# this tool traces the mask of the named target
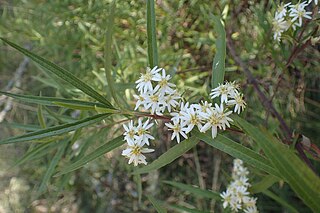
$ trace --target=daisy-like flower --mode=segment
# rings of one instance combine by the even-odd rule
[[[149,139],[154,140],[154,137],[150,135],[148,129],[152,127],[153,125],[153,123],[149,123],[149,119],[147,119],[143,124],[141,117],[138,121],[138,126],[136,128],[136,133],[135,137],[137,141],[140,141],[141,145],[145,145],[145,144],[149,145]]]
[[[169,94],[164,97],[166,104],[166,106],[168,110],[168,112],[171,112],[171,107],[175,108],[178,104],[179,105],[178,101],[177,100],[181,99],[180,93],[179,95],[175,90],[172,94]]]
[[[258,211],[256,205],[256,200],[258,199],[249,196],[248,188],[250,185],[246,176],[246,175],[242,176],[244,173],[241,172],[241,175],[239,175],[239,171],[247,171],[246,167],[243,166],[243,162],[239,159],[235,159],[233,167],[232,176],[233,181],[230,183],[225,192],[223,192],[219,195],[222,197],[223,203],[223,208],[227,208],[229,206],[233,211],[238,212],[238,210],[242,210],[245,212],[251,212],[258,213]]]
[[[223,203],[223,208],[225,208],[229,205],[231,204],[232,200],[232,194],[231,194],[229,189],[225,190],[227,191],[221,193],[220,196],[222,197]]]
[[[162,94],[166,94],[164,93],[170,94],[174,93],[174,90],[170,87],[175,87],[176,85],[169,82],[169,81],[171,78],[171,76],[170,75],[166,75],[166,73],[165,69],[162,69],[162,75],[157,75],[157,76],[153,78],[153,80],[158,82],[158,83],[155,88],[155,90],[158,90],[159,88],[159,92]]]
[[[146,93],[148,91],[154,90],[153,89],[151,80],[158,79],[159,74],[158,72],[163,68],[158,68],[156,65],[152,70],[148,67],[145,74],[141,74],[140,78],[134,83],[137,83],[136,89],[137,88],[139,92],[143,92]]]
[[[135,141],[136,128],[133,124],[133,123],[132,119],[128,124],[128,126],[127,126],[124,124],[123,123],[123,127],[125,130],[124,136],[125,135],[124,139],[129,143],[133,143],[134,139]]]
[[[272,23],[273,27],[274,36],[274,40],[280,41],[281,40],[281,36],[283,32],[288,30],[289,26],[290,26],[288,22],[282,17],[283,18],[275,18]]]
[[[210,96],[211,94],[211,99],[213,99],[217,97],[221,96],[221,103],[227,103],[228,101],[228,97],[233,97],[234,93],[237,92],[237,85],[233,82],[227,82],[224,84],[219,84],[219,86],[211,90]]]
[[[181,118],[185,124],[186,125],[187,125],[186,129],[186,133],[188,133],[195,127],[193,126],[197,126],[199,130],[202,128],[201,119],[197,112],[195,110],[194,106],[191,105],[191,106],[188,110],[184,111],[181,112],[182,115]]]
[[[129,160],[128,164],[134,163],[134,166],[136,166],[139,164],[147,164],[146,159],[146,157],[142,154],[146,153],[150,153],[154,151],[154,149],[143,148],[143,147],[140,143],[136,143],[135,142],[128,144],[128,148],[122,151],[122,155],[128,158],[129,158]]]
[[[207,101],[201,101],[201,103],[199,104],[194,104],[194,107],[195,109],[204,113],[209,109],[212,107],[212,103],[208,103]]]
[[[136,105],[134,109],[135,110],[137,110],[141,104],[142,105],[143,105],[145,109],[146,102],[145,104],[147,94],[143,93],[139,95],[133,95],[136,100]]]
[[[229,121],[232,121],[232,119],[227,116],[231,114],[231,112],[230,111],[226,113],[224,113],[223,105],[221,104],[220,108],[217,104],[215,104],[215,108],[208,109],[206,113],[199,112],[200,116],[202,116],[206,123],[203,126],[200,130],[200,132],[205,132],[209,129],[211,128],[212,130],[212,138],[214,138],[217,136],[218,128],[226,130],[226,126],[230,127]]]
[[[156,93],[156,90],[151,90],[147,97],[146,95],[145,105],[145,109],[151,109],[151,114],[155,114],[153,113],[162,111],[163,108],[160,108],[165,105],[166,105],[165,101],[164,96],[159,94],[160,93]]]
[[[171,139],[172,141],[175,137],[178,143],[180,143],[180,135],[182,135],[186,140],[188,137],[185,132],[186,130],[183,124],[180,124],[182,123],[176,120],[175,121],[174,119],[173,124],[169,123],[165,123],[165,124],[169,129],[173,131]]]
[[[221,103],[227,103],[228,99],[228,85],[222,84],[220,85],[214,89],[212,91],[210,94],[212,99],[216,98],[217,97],[221,96]]]
[[[246,106],[246,103],[243,98],[243,94],[242,94],[238,92],[236,92],[236,93],[233,98],[235,98],[230,100],[227,103],[227,105],[235,105],[234,110],[235,113],[236,111],[239,115],[241,111],[243,111]]]
[[[244,213],[259,213],[259,211],[258,211],[256,206],[252,207],[249,207],[244,210]]]
[[[294,27],[296,26],[301,27],[302,25],[302,18],[312,19],[312,17],[310,15],[313,13],[311,12],[307,12],[305,9],[305,7],[309,4],[306,1],[299,4],[299,3],[295,5],[289,6],[291,7],[289,15],[289,17],[292,17],[291,22],[292,22]],[[295,21],[298,20],[298,22]]]
[[[252,208],[252,207],[256,208],[256,204],[257,198],[249,197],[250,196],[245,196],[243,199],[243,203],[246,208]]]
[[[287,12],[287,7],[291,5],[291,2],[290,2],[286,4],[285,4],[282,2],[278,7],[276,13],[275,12],[275,17],[276,19],[280,19],[286,16]]]
[[[182,112],[187,110],[189,106],[189,102],[183,103],[185,102],[181,102],[180,105],[180,111],[170,113],[171,117],[172,116],[171,120],[174,121],[179,122],[182,116]]]

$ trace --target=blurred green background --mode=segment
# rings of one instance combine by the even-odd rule
[[[320,95],[319,44],[311,45],[298,55],[289,67],[284,66],[294,47],[297,33],[291,32],[287,35],[288,39],[279,44],[273,41],[271,22],[277,4],[269,1],[247,1],[233,0],[211,1],[207,0],[173,1],[157,0],[156,5],[156,18],[159,59],[159,65],[172,75],[174,81],[190,102],[198,102],[200,98],[208,96],[212,60],[215,54],[215,31],[208,13],[222,14],[226,29],[235,45],[235,51],[253,73],[267,97],[272,98],[272,103],[295,132],[305,135],[316,145],[320,145],[318,137],[320,126]],[[34,196],[49,163],[53,158],[55,150],[13,168],[15,162],[34,145],[24,143],[17,145],[4,145],[0,147],[0,212],[154,212],[150,202],[144,197],[139,205],[137,184],[126,159],[120,156],[121,150],[114,151],[76,171],[67,178],[52,178],[46,192],[38,198]],[[24,0],[0,1],[0,36],[8,39],[23,46],[31,47],[32,51],[62,66],[109,98],[103,65],[103,39],[107,25],[108,9],[111,1],[101,0],[64,0],[56,1]],[[166,202],[200,210],[222,212],[222,205],[214,201],[197,198],[162,183],[163,180],[172,180],[222,192],[228,183],[233,159],[226,154],[208,147],[202,141],[196,147],[166,167],[142,177],[143,194],[150,194]],[[121,103],[128,108],[134,109],[135,81],[147,67],[146,1],[138,1],[117,1],[113,41],[113,73]],[[82,93],[58,79],[45,73],[34,62],[29,62],[17,84],[10,88],[12,92],[26,94],[71,98],[88,99]],[[278,124],[264,108],[245,76],[227,50],[226,69],[226,80],[236,81],[240,84],[248,106],[243,116],[248,120],[267,128],[272,132],[281,135]],[[37,117],[37,105],[14,101],[10,110],[0,124],[0,139],[40,128]],[[100,126],[87,128],[82,134],[58,166],[63,166],[85,146],[88,152],[124,132],[120,124],[112,125],[122,118],[115,117]],[[24,59],[22,55],[8,46],[0,43],[0,87],[2,91],[7,90],[10,81],[16,82],[14,76],[19,65]],[[81,118],[85,113],[53,107],[45,110],[46,120],[48,126],[70,120]],[[170,141],[170,136],[161,121],[158,128],[154,130],[156,152],[147,156],[151,162],[176,143]],[[272,187],[272,191],[302,212],[309,212],[287,185],[277,183]],[[286,212],[285,208],[272,199],[262,194],[257,194],[259,212]],[[239,134],[225,132],[229,136],[243,144],[250,144],[255,147],[249,139]],[[260,173],[249,167],[252,174],[251,181],[255,182],[255,176]],[[306,35],[314,29],[315,25],[310,24],[306,29]],[[313,161],[315,168],[320,169],[319,161]],[[5,110],[5,102],[0,110]]]

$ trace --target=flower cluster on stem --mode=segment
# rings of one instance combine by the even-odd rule
[[[286,4],[282,3],[279,5],[275,13],[272,23],[273,24],[274,40],[280,41],[282,33],[283,33],[292,27],[293,30],[296,30],[297,27],[301,27],[303,18],[310,19],[312,19],[312,12],[306,10],[307,6],[312,3],[312,0],[308,0],[310,1],[304,1],[300,3],[294,4],[290,2]],[[316,5],[318,4],[318,0],[315,0],[314,3]]]
[[[246,167],[243,166],[243,162],[239,159],[235,159],[234,162],[232,174],[232,181],[228,186],[226,190],[219,195],[222,197],[223,203],[223,208],[225,208],[230,207],[232,211],[236,212],[241,211],[245,212],[246,213],[258,213],[257,207],[256,206],[256,202],[257,198],[251,197],[249,192],[248,191],[248,187],[250,187],[250,183],[248,181],[247,174],[248,176],[249,172]]]
[[[177,92],[175,84],[169,82],[172,77],[166,73],[165,69],[156,67],[152,69],[147,68],[146,73],[141,74],[140,78],[136,81],[136,85],[139,95],[134,95],[136,102],[135,110],[140,108],[144,111],[149,111],[153,116],[158,117],[163,116],[164,112],[171,115],[171,121],[165,124],[172,133],[171,140],[175,139],[179,143],[184,139],[188,139],[188,134],[196,127],[201,132],[211,131],[212,138],[216,137],[219,130],[225,130],[233,120],[228,116],[233,112],[238,113],[244,110],[246,104],[243,98],[243,94],[239,92],[238,87],[234,82],[228,82],[221,84],[210,93],[212,99],[220,98],[220,104],[213,104],[203,100],[199,103],[190,104],[189,102],[183,102],[181,95]],[[153,125],[152,120],[146,120],[144,124],[141,118],[139,119],[138,126],[134,126],[132,119],[127,126],[123,125],[125,131],[124,138],[127,142],[128,148],[121,153],[129,159],[129,164],[133,162],[136,167],[139,163],[147,164],[146,159],[143,153],[147,153],[153,150],[142,147],[150,145],[149,140],[155,139],[148,133],[149,129]]]

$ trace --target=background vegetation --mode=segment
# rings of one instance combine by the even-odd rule
[[[217,36],[210,13],[221,14],[225,24],[228,42],[225,80],[240,82],[248,106],[243,117],[253,123],[266,128],[275,135],[283,136],[278,123],[263,106],[259,98],[237,62],[236,57],[240,58],[253,74],[261,88],[292,130],[309,138],[314,145],[320,146],[318,135],[320,127],[320,106],[319,43],[307,46],[289,62],[290,55],[298,44],[304,42],[298,40],[298,32],[289,34],[287,40],[277,44],[273,39],[271,22],[276,6],[272,1],[211,1],[207,0],[175,1],[159,1],[155,5],[159,59],[159,65],[167,70],[189,101],[198,101],[201,96],[206,97],[210,88],[212,59],[216,53],[215,41]],[[14,166],[23,155],[37,145],[29,143],[0,146],[0,190],[4,192],[0,196],[0,212],[21,212],[27,209],[37,212],[87,212],[91,211],[104,212],[152,212],[153,206],[145,196],[139,204],[139,179],[132,175],[132,168],[120,154],[121,150],[117,149],[63,178],[52,177],[46,184],[47,188],[38,196],[37,191],[49,164],[56,154],[56,149],[51,149]],[[30,47],[32,51],[62,66],[107,97],[112,97],[108,92],[104,69],[103,54],[105,31],[108,27],[109,1],[79,0],[65,1],[13,0],[0,2],[0,36],[9,39],[22,46]],[[233,158],[217,149],[209,148],[201,141],[197,146],[164,168],[141,176],[143,195],[148,194],[170,204],[202,211],[222,211],[221,204],[211,199],[198,198],[185,191],[173,187],[162,181],[169,180],[198,186],[203,189],[211,189],[218,192],[224,190],[229,181]],[[134,105],[135,81],[148,64],[146,19],[146,1],[117,1],[112,45],[113,78],[120,103],[132,109]],[[88,97],[59,79],[44,72],[41,67],[29,61],[19,83],[8,89],[13,93],[74,98],[88,101]],[[123,132],[121,124],[122,118],[115,116],[103,123],[87,128],[78,135],[69,152],[65,153],[57,168],[64,165],[81,153],[88,153]],[[38,119],[38,105],[15,101],[0,126],[0,139],[32,130],[42,129]],[[277,212],[290,211],[282,201],[301,212],[310,211],[288,186],[282,182],[277,182],[269,189],[269,193],[258,193],[258,207],[261,212]],[[14,76],[19,65],[25,57],[8,46],[0,44],[0,91],[6,91],[12,79],[17,82]],[[56,107],[44,107],[42,111],[47,126],[55,125],[85,117],[90,113]],[[170,135],[162,122],[154,134],[158,140],[154,143],[156,152],[148,156],[151,162],[175,144],[170,141]],[[245,135],[235,132],[226,132],[227,136],[258,151],[258,147]],[[316,171],[320,168],[318,157],[308,154]],[[260,181],[255,175],[261,172],[250,167],[252,184]],[[308,24],[305,30],[305,36],[312,32],[319,24]],[[52,142],[53,146],[59,147],[57,142]]]

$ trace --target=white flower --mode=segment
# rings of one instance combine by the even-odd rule
[[[185,128],[179,121],[175,120],[174,119],[173,124],[169,123],[165,123],[166,126],[170,128],[170,130],[172,130],[173,131],[171,139],[172,141],[175,137],[177,141],[179,144],[180,142],[180,133],[186,140],[188,137],[185,132],[186,130]]]
[[[302,3],[290,6],[291,7],[289,16],[292,17],[291,22],[293,23],[293,27],[297,26],[301,27],[302,25],[302,19],[303,17],[308,19],[312,19],[312,17],[310,15],[313,13],[311,12],[307,12],[304,8],[309,4],[305,2],[307,1],[303,2]],[[298,20],[298,22],[294,22],[297,20]]]
[[[170,83],[169,84],[169,79],[170,81],[171,77],[170,75],[166,75],[166,73],[165,69],[162,69],[162,75],[157,75],[153,80],[158,82],[157,87],[156,85],[155,90],[159,90],[161,94],[166,94],[164,93],[170,94],[174,93],[174,90],[170,87],[174,87],[177,85]]]
[[[241,209],[241,203],[240,205],[237,201],[236,203],[236,200],[233,198],[230,204],[231,209],[236,212],[239,212],[237,211]]]
[[[129,144],[133,144],[135,139],[136,129],[137,128],[133,125],[133,121],[131,120],[128,125],[127,127],[124,123],[123,126],[124,130],[125,128],[125,134],[124,132],[125,137],[124,138]]]
[[[136,134],[138,134],[134,137],[138,140],[136,141],[140,141],[141,145],[147,144],[148,146],[149,144],[149,139],[153,140],[155,138],[149,134],[148,129],[152,127],[153,125],[153,123],[149,123],[149,119],[145,120],[147,121],[143,123],[141,117],[138,121],[138,126],[136,128]]]
[[[177,100],[181,99],[180,93],[179,95],[175,90],[172,94],[169,94],[164,97],[164,98],[168,112],[171,112],[171,107],[175,107],[174,108],[178,105],[179,105],[178,101]]]
[[[172,116],[171,120],[174,121],[179,122],[182,116],[182,112],[187,110],[189,106],[189,102],[183,103],[185,102],[181,102],[180,105],[180,111],[170,113],[171,117]]]
[[[258,213],[258,211],[256,205],[256,198],[253,198],[249,196],[248,188],[250,185],[246,176],[247,175],[241,176],[239,176],[238,173],[240,171],[247,171],[247,168],[243,166],[243,162],[239,159],[235,159],[233,165],[232,177],[233,181],[230,183],[225,192],[223,192],[219,195],[221,196],[223,201],[223,208],[227,208],[229,206],[233,211],[238,212],[238,210],[243,210],[244,212],[253,213]]]
[[[201,121],[201,119],[197,112],[195,111],[193,106],[191,104],[191,106],[188,110],[184,111],[181,111],[182,116],[180,118],[185,124],[186,125],[187,125],[186,129],[186,133],[188,133],[195,127],[193,126],[197,126],[199,130],[202,128]]]
[[[145,74],[141,74],[141,77],[134,83],[137,83],[136,89],[137,88],[139,92],[144,92],[145,94],[148,90],[149,91],[153,90],[152,83],[151,81],[157,78],[159,74],[158,72],[163,68],[158,68],[156,65],[152,70],[149,68],[148,67]]]
[[[166,104],[164,98],[164,96],[158,93],[157,94],[155,90],[151,90],[149,94],[145,97],[145,109],[150,109],[151,107],[151,114],[154,114],[156,112],[161,112],[163,110],[163,106],[167,105]]]
[[[206,123],[203,126],[200,130],[200,132],[205,132],[209,129],[211,128],[212,130],[212,138],[215,138],[217,135],[218,128],[226,130],[226,126],[230,127],[229,121],[233,121],[232,119],[227,116],[231,114],[231,111],[224,113],[224,111],[222,103],[220,107],[216,104],[215,103],[215,108],[208,109],[206,113],[199,112],[200,116],[202,116]]]
[[[211,94],[210,92],[211,98],[211,99],[215,99],[213,98],[217,97],[221,96],[221,103],[227,102],[228,100],[228,86],[223,84],[221,85],[220,85],[214,89],[213,88]]]
[[[286,3],[288,4],[283,4],[283,1],[278,7],[277,12],[276,10],[275,17],[276,19],[280,19],[286,16],[287,11],[287,7],[292,4],[290,3],[292,2]]]
[[[206,100],[204,103],[202,100],[200,104],[194,104],[194,108],[197,109],[197,110],[205,113],[206,111],[212,107],[212,103],[208,103]]]
[[[211,99],[215,99],[213,98],[221,96],[221,103],[227,103],[228,101],[228,97],[233,97],[234,93],[237,92],[237,85],[233,82],[227,82],[224,84],[219,84],[219,86],[211,90],[210,96],[211,94]]]
[[[136,166],[141,163],[147,165],[146,158],[143,154],[145,153],[149,153],[154,151],[154,149],[143,148],[141,144],[138,144],[134,143],[133,145],[129,145],[127,149],[123,150],[122,155],[128,158],[129,158],[129,160],[128,164],[134,163],[134,166]]]
[[[274,40],[280,41],[282,33],[285,31],[287,31],[290,25],[289,24],[286,20],[285,21],[283,17],[281,18],[277,18],[273,20],[272,25],[273,23]]]
[[[234,96],[233,98],[235,99],[233,99],[228,101],[227,104],[228,105],[235,105],[234,110],[235,113],[236,111],[239,115],[241,111],[243,111],[246,106],[246,102],[243,99],[243,94],[241,94],[237,92]]]
[[[252,207],[256,207],[256,204],[257,198],[249,197],[250,196],[246,196],[243,198],[243,202],[244,206],[248,208],[249,206],[249,208]]]
[[[222,197],[223,203],[223,208],[225,208],[229,205],[231,204],[232,198],[232,194],[231,194],[229,189],[225,190],[227,191],[221,193],[220,196]]]
[[[147,94],[143,93],[139,95],[133,95],[136,100],[137,100],[136,105],[134,109],[135,110],[137,110],[141,104],[142,105],[143,105],[145,109],[145,103],[146,105],[145,100],[145,96],[146,98]]]
[[[244,213],[259,213],[259,211],[258,211],[256,206],[252,207],[249,207],[244,210]]]

